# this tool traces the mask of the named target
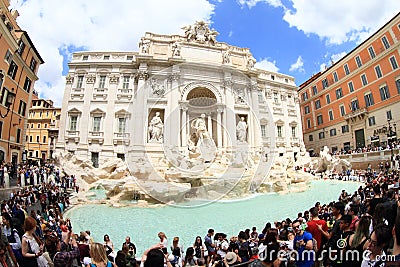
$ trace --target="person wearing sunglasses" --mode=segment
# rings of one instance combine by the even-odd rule
[[[312,234],[304,230],[303,229],[299,220],[295,220],[292,224],[293,231],[295,232],[294,244],[294,248],[297,252],[296,265],[298,267],[309,267],[313,266],[315,257],[315,253],[313,250],[313,239]]]

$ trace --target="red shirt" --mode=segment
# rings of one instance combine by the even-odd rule
[[[306,230],[311,233],[313,238],[317,241],[317,246],[319,251],[321,249],[322,241],[322,232],[319,230],[317,225],[321,225],[323,230],[327,232],[328,230],[327,224],[325,220],[321,220],[317,219],[319,220],[312,220],[308,222],[307,223],[307,228]]]

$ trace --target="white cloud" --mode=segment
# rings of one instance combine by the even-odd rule
[[[228,37],[232,37],[233,33],[232,29],[231,31],[229,31]]]
[[[276,61],[269,61],[268,58],[263,58],[265,59],[262,59],[258,62],[256,62],[255,67],[258,68],[274,72],[278,72],[279,70],[279,69],[276,65]]]
[[[355,41],[359,43],[376,31],[380,27],[384,25],[388,20],[395,16],[400,8],[400,1],[396,0],[387,0],[383,1],[369,0],[358,1],[338,0],[334,1],[308,0],[292,0],[293,6],[293,10],[287,8],[283,19],[288,22],[290,26],[295,27],[307,34],[315,34],[322,38],[326,38],[329,44],[340,44],[347,41]]]
[[[343,52],[336,54],[331,55],[331,61],[334,63],[338,61],[346,55],[347,55],[347,53],[343,51]]]
[[[302,57],[303,56],[299,56],[296,61],[295,63],[291,64],[289,71],[294,71],[305,72],[304,67],[303,69],[304,63]]]
[[[256,3],[263,2],[274,7],[281,7],[283,6],[281,1],[279,0],[238,0],[238,3],[243,6],[246,5],[250,8],[251,8],[258,4]]]
[[[322,63],[321,65],[320,63],[320,70],[321,72],[325,71],[328,67],[326,63]]]
[[[214,10],[214,6],[205,0],[193,0],[189,1],[173,0],[168,1],[158,0],[134,1],[114,0],[111,5],[109,0],[98,0],[94,2],[83,0],[76,0],[72,1],[58,0],[45,1],[41,0],[11,0],[11,7],[17,9],[21,15],[17,21],[22,29],[27,31],[35,46],[46,63],[40,66],[38,75],[40,79],[35,85],[35,89],[39,91],[41,97],[50,97],[54,100],[56,105],[61,105],[65,84],[62,74],[63,62],[63,55],[69,57],[71,52],[77,48],[95,51],[138,51],[138,40],[144,35],[146,31],[164,34],[183,34],[181,27],[199,20],[209,20]]]

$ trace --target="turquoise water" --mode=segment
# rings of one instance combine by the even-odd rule
[[[302,212],[313,206],[316,202],[327,203],[337,199],[342,189],[352,193],[359,187],[360,183],[337,181],[312,181],[308,191],[299,193],[293,193],[285,195],[273,194],[260,194],[246,199],[230,201],[221,201],[207,205],[187,208],[168,206],[153,208],[141,208],[129,207],[115,208],[101,204],[79,206],[68,211],[65,217],[69,217],[73,223],[73,230],[76,234],[83,230],[90,230],[96,242],[102,242],[104,234],[108,234],[114,243],[115,249],[119,249],[126,236],[131,236],[131,240],[136,246],[139,254],[152,245],[159,242],[157,235],[160,231],[165,232],[170,245],[174,236],[179,236],[181,241],[185,248],[193,244],[195,237],[199,234],[203,239],[209,228],[213,228],[217,232],[223,232],[230,236],[237,235],[239,231],[256,226],[259,233],[266,223],[284,219],[296,217],[298,212]]]

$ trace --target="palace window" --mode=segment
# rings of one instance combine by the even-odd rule
[[[371,92],[368,92],[368,93],[364,95],[365,103],[366,107],[370,107],[370,106],[374,105],[374,103],[373,96]]]
[[[322,132],[319,132],[319,139],[324,139],[325,138],[325,134],[322,130]]]
[[[19,55],[23,55],[22,54],[25,48],[25,44],[22,40],[19,42],[19,46],[17,52]]]
[[[389,110],[386,112],[387,118],[387,120],[392,120],[393,119],[392,115],[391,110]]]
[[[400,94],[400,79],[399,77],[396,81],[396,86],[398,94]]]
[[[30,79],[27,77],[26,77],[23,88],[24,88],[25,91],[29,93],[30,91],[31,83],[32,83]]]
[[[347,125],[343,125],[342,127],[341,125],[342,133],[350,132],[349,131],[349,126]]]
[[[282,126],[280,125],[277,126],[277,131],[278,137],[282,137]]]
[[[12,60],[8,70],[8,75],[13,79],[15,79],[16,74],[18,70],[18,65],[13,61]]]
[[[368,83],[367,79],[366,74],[362,74],[361,77],[361,79],[363,86],[366,86]]]
[[[70,131],[75,131],[77,130],[77,126],[78,116],[76,115],[71,115],[70,118],[70,128],[69,126]]]
[[[310,129],[311,127],[311,120],[309,119],[307,119],[307,128]]]
[[[382,74],[381,69],[379,65],[375,66],[375,71],[378,79],[382,77]]]
[[[386,100],[390,98],[390,95],[389,90],[387,86],[384,86],[379,89],[381,98],[382,101]]]
[[[350,71],[347,62],[344,66],[344,70],[346,75],[349,75],[350,73]]]
[[[389,49],[390,47],[390,45],[387,38],[385,37],[387,36],[383,36],[381,39],[383,44],[385,48],[385,49]]]
[[[336,134],[336,128],[332,128],[334,129],[330,129],[330,136],[336,136],[337,132]]]
[[[127,89],[129,88],[130,76],[123,76],[123,89]]]
[[[356,59],[356,63],[359,68],[362,66],[362,62],[360,56],[356,56],[355,61]]]
[[[315,107],[316,109],[320,109],[321,107],[321,105],[320,100],[316,100],[315,103]]]
[[[266,125],[261,125],[261,133],[262,137],[266,137],[267,136]]]
[[[306,105],[308,106],[304,106],[304,112],[305,114],[309,114],[310,112],[310,106]]]
[[[100,116],[97,116],[93,117],[93,132],[98,132],[100,131],[101,121],[102,117]]]
[[[328,94],[324,97],[326,97],[326,103],[329,104],[331,103],[330,94]]]
[[[391,56],[393,57],[390,57],[390,62],[393,70],[397,69],[398,67],[398,66],[395,56]]]
[[[348,86],[350,94],[352,92],[354,92],[354,86],[352,81],[350,81],[349,83],[348,81]]]
[[[333,75],[334,81],[337,82],[338,80],[338,76],[337,72],[334,72]]]
[[[317,118],[317,124],[319,125],[323,124],[323,119],[322,115],[318,115]]]
[[[106,76],[105,75],[101,75],[99,81],[99,88],[104,89],[102,88],[106,88],[105,87]]]
[[[369,117],[368,116],[368,120],[369,126],[372,126],[376,124],[375,119],[375,117],[373,116]]]
[[[83,75],[79,75],[77,81],[77,88],[83,88],[83,84],[84,76]]]
[[[358,110],[359,108],[359,104],[358,99],[355,99],[351,101],[351,110],[354,111]]]
[[[308,92],[304,92],[302,95],[303,102],[304,101],[308,100]]]
[[[376,56],[374,50],[372,46],[371,45],[368,49],[371,59],[375,58]]]
[[[322,86],[324,90],[326,88],[329,87],[329,84],[327,79],[325,78],[326,79],[322,80]]]
[[[120,133],[124,133],[126,129],[126,119],[127,118],[122,117],[118,118],[118,132]]]
[[[318,93],[318,91],[316,86],[315,85],[312,87],[313,95],[319,94]]]
[[[329,118],[330,121],[334,120],[334,117],[333,110],[329,110],[328,112]]]
[[[309,141],[313,141],[313,135],[309,135]]]
[[[337,88],[335,92],[336,94],[336,98],[339,99],[343,97],[343,93],[342,88],[338,88],[338,90]]]

